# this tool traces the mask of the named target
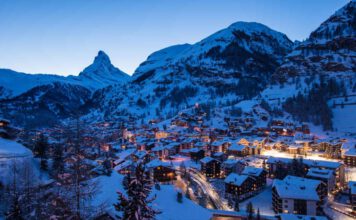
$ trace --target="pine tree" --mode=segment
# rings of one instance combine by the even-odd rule
[[[24,219],[22,217],[20,206],[19,197],[18,195],[15,195],[13,200],[13,204],[11,206],[9,210],[6,214],[6,219],[9,220],[20,220]]]
[[[35,144],[35,148],[34,151],[36,155],[37,156],[39,157],[41,161],[40,163],[40,167],[42,170],[46,170],[48,169],[47,158],[46,159],[48,147],[48,142],[46,138],[42,133],[37,140]]]
[[[138,164],[135,171],[134,176],[127,176],[127,180],[123,182],[126,192],[127,196],[122,193],[123,192],[118,192],[119,197],[119,201],[117,204],[113,204],[116,210],[122,212],[120,219],[139,220],[147,220],[154,219],[155,215],[159,213],[158,211],[150,207],[149,205],[156,197],[149,198],[152,186],[149,176],[144,170],[142,164]]]
[[[234,202],[234,210],[238,212],[239,211],[240,211],[239,203],[239,199],[237,197]]]
[[[110,176],[111,176],[112,171],[111,167],[111,163],[109,159],[107,159],[103,162],[103,166],[105,175]]]
[[[71,141],[68,145],[74,148],[70,150],[67,155],[73,162],[66,168],[66,171],[69,175],[64,179],[60,180],[62,185],[66,192],[66,198],[64,198],[69,205],[74,216],[71,218],[78,219],[86,219],[91,213],[89,212],[94,211],[90,202],[95,196],[98,191],[98,181],[90,178],[90,171],[93,167],[86,160],[87,156],[85,150],[80,144],[82,141],[81,132],[82,134],[81,124],[78,117],[74,126],[75,131],[70,133],[76,134],[73,140],[73,146]],[[90,179],[90,184],[87,183]]]
[[[60,146],[58,144],[56,147],[55,145],[53,156],[52,171],[53,175],[58,176],[56,175],[60,174],[64,172],[64,163],[63,152]]]
[[[254,211],[253,204],[250,202],[247,204],[246,211],[248,214],[248,220],[252,220],[253,218]]]
[[[183,201],[183,196],[181,192],[177,192],[177,199],[178,203],[182,203]]]
[[[257,210],[257,214],[256,218],[257,220],[261,220],[260,211],[259,207]]]

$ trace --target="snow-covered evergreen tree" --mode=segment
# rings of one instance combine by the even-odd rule
[[[134,176],[128,175],[125,181],[123,182],[126,193],[118,192],[119,198],[119,202],[116,204],[114,204],[116,210],[123,213],[119,218],[123,219],[134,220],[146,220],[155,219],[155,216],[160,212],[149,206],[155,198],[156,197],[150,197],[150,193],[152,188],[152,183],[149,178],[149,175],[145,172],[142,164],[138,164],[135,171]]]

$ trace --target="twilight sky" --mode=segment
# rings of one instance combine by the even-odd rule
[[[128,74],[132,74],[138,65],[146,59],[149,54],[162,48],[176,44],[189,43],[194,43],[219,30],[224,28],[237,21],[254,21],[265,24],[271,28],[284,33],[292,40],[303,40],[323,21],[349,1],[347,0],[135,0],[0,0],[0,68],[7,68],[28,73],[48,73],[64,75],[77,75],[81,70],[92,62],[98,50],[103,50],[109,55],[113,64]]]

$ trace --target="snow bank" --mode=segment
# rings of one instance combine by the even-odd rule
[[[1,138],[0,139],[0,159],[6,158],[21,157],[31,157],[33,156],[32,151],[22,145],[14,141],[9,140]]]

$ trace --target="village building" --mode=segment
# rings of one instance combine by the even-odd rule
[[[146,168],[147,168],[153,181],[163,183],[169,183],[175,180],[176,180],[176,173],[174,168],[173,165],[166,162],[163,162],[157,159],[155,160],[153,160],[146,164]]]
[[[231,159],[226,159],[222,164],[222,166],[223,176],[227,177],[230,173],[234,173],[241,174],[244,169],[246,165],[246,163],[245,162],[241,160]]]
[[[224,179],[225,185],[225,197],[230,200],[234,201],[236,200],[241,200],[245,199],[254,195],[266,185],[266,172],[262,168],[258,168],[250,166],[246,166],[243,171],[239,174],[235,173],[231,173]]]
[[[211,152],[215,153],[220,152],[226,153],[227,150],[229,146],[229,143],[226,141],[223,140],[219,141],[215,141],[212,143],[211,144]]]
[[[334,140],[328,140],[322,139],[324,140],[316,140],[311,146],[314,151],[316,150],[321,151],[323,152],[323,156],[327,158],[336,159],[337,159],[341,158],[342,154],[342,142],[341,142]]]
[[[348,150],[344,153],[343,158],[343,160],[345,164],[345,165],[353,167],[356,167],[356,148],[352,148]]]
[[[348,185],[349,191],[349,199],[352,211],[356,213],[356,181],[349,181]]]
[[[339,162],[329,161],[319,160],[303,159],[302,161],[305,166],[305,174],[306,174],[309,168],[313,168],[326,169],[332,170],[335,176],[336,188],[341,189],[346,186],[345,185],[345,165]],[[268,169],[268,173],[271,177],[275,176],[277,170],[281,171],[282,170],[286,170],[287,172],[293,160],[292,158],[270,157],[269,157],[266,162]]]
[[[240,175],[235,173],[231,173],[226,177],[224,181],[225,185],[225,198],[231,201],[239,201],[247,198],[253,195],[254,195],[253,186],[254,182],[253,178],[247,175]]]
[[[201,166],[201,171],[206,177],[211,178],[220,178],[221,164],[221,162],[211,157],[204,157],[204,158],[200,160]]]
[[[322,214],[322,206],[326,197],[327,191],[325,184],[322,181],[292,176],[288,176],[281,180],[275,179],[273,183],[272,192],[272,202],[273,210],[277,213],[288,213],[304,215],[309,215],[313,216]]]
[[[227,152],[228,155],[238,157],[243,157],[249,154],[249,149],[248,147],[244,145],[238,144],[234,142],[228,149]]]
[[[215,159],[220,161],[221,162],[225,160],[227,155],[222,152],[215,152],[217,153],[212,153],[211,157]]]
[[[247,175],[253,178],[254,180],[253,188],[255,191],[258,190],[262,189],[266,184],[266,181],[267,173],[263,168],[259,168],[251,166],[246,166],[242,172],[241,174],[243,175]]]
[[[325,183],[327,187],[329,193],[331,193],[335,188],[335,176],[332,170],[326,169],[314,168],[310,168],[306,176],[307,178],[319,180]]]

